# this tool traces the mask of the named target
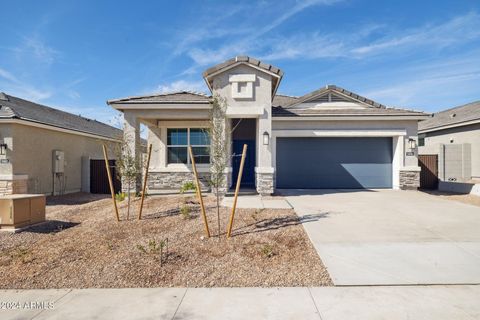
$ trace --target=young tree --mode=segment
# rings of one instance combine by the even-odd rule
[[[228,165],[229,156],[228,139],[226,130],[227,126],[226,110],[227,108],[226,100],[218,95],[214,95],[212,105],[209,124],[210,144],[210,156],[211,160],[210,175],[210,183],[216,199],[217,220],[218,232],[218,236],[220,236],[220,198],[226,191],[226,184],[227,184],[225,171]]]
[[[130,147],[129,141],[127,137],[123,137],[122,141],[117,147],[115,152],[116,154],[116,173],[119,178],[122,182],[122,185],[127,183],[127,195],[128,199],[127,206],[127,221],[129,218],[130,213],[131,195],[131,189],[136,186],[137,179],[141,173],[141,166],[142,168],[140,157],[139,155],[135,156],[132,151]]]

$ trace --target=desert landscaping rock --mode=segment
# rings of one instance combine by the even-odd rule
[[[47,209],[47,223],[17,234],[0,233],[0,288],[84,288],[101,287],[106,288],[127,287],[231,287],[258,286],[262,287],[283,286],[330,286],[332,282],[322,262],[308,239],[304,230],[293,210],[269,209],[262,210],[238,209],[232,239],[226,239],[224,234],[229,213],[227,207],[221,210],[221,237],[204,238],[204,228],[200,215],[199,207],[193,197],[150,197],[146,199],[142,221],[136,220],[139,201],[133,202],[129,221],[125,221],[126,201],[119,205],[123,221],[116,222],[110,199],[104,195],[74,194],[49,199]],[[212,235],[217,233],[216,213],[213,198],[208,196],[205,200],[210,228]],[[178,212],[184,200],[191,208],[191,218],[186,218]],[[160,254],[156,252],[161,242],[168,239],[168,251],[164,248],[164,260],[160,263]]]

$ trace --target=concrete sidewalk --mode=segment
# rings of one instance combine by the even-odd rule
[[[0,290],[0,319],[175,319],[321,319],[325,320],[336,319],[480,319],[480,286],[472,285],[463,286],[410,286],[378,287],[258,288],[187,288],[113,289],[34,290]],[[8,302],[19,308],[18,310],[4,310]],[[31,309],[34,301],[38,309]],[[31,303],[25,307],[25,302]]]

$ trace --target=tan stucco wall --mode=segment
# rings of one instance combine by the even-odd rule
[[[471,146],[471,173],[473,178],[480,179],[480,123],[472,125],[426,133],[425,140],[425,147],[419,147],[420,154],[437,154],[440,149],[439,144],[460,144],[469,143]],[[450,142],[452,138],[454,142]]]
[[[81,178],[82,172],[81,160],[82,156],[88,156],[92,159],[103,159],[102,142],[95,138],[40,128],[18,124],[12,124],[13,141],[12,148],[11,157],[10,157],[13,169],[13,174],[24,174],[28,175],[30,187],[36,185],[36,190],[31,190],[40,193],[50,194],[52,190],[53,177],[52,172],[52,154],[53,150],[60,150],[65,152],[65,169],[66,185],[65,192],[76,192],[81,190]],[[110,142],[106,142],[111,147],[114,145]],[[112,153],[109,158],[114,158]]]

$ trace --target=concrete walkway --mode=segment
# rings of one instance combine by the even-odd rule
[[[303,225],[329,272],[335,285],[379,285],[480,284],[480,208],[455,201],[441,199],[432,195],[414,191],[376,190],[293,190],[283,193],[298,215],[305,221]]]
[[[288,202],[284,199],[280,197],[276,199],[272,197],[262,197],[259,195],[243,195],[238,197],[237,204],[237,208],[267,209],[290,209],[292,208]],[[222,202],[222,206],[229,207],[233,206],[234,197],[225,197]]]
[[[343,319],[431,319],[442,320],[480,319],[480,286],[462,286],[358,287],[278,288],[215,288],[211,289],[197,288],[105,289],[97,289],[0,291],[0,301],[22,306],[17,310],[5,310],[4,305],[0,311],[0,319],[70,319],[113,319],[117,320],[142,319],[271,319],[279,320],[286,319],[318,320]],[[37,309],[26,309],[25,302],[32,308],[32,302],[37,302]],[[45,306],[44,310],[38,308],[42,302]]]

